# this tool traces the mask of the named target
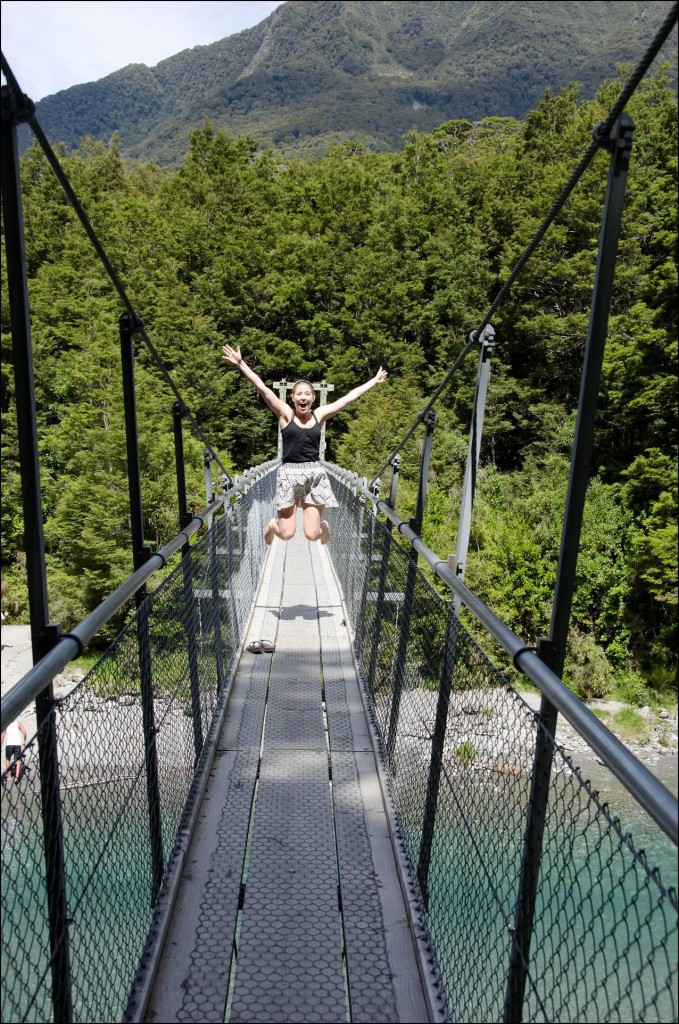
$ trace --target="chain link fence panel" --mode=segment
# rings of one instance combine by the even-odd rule
[[[69,694],[54,702],[53,710],[23,751],[19,781],[5,770],[2,789],[2,925],[3,959],[2,1020],[53,1022],[52,962],[60,959],[50,947],[46,864],[57,862],[63,845],[73,1017],[76,1021],[120,1020],[140,962],[152,918],[153,903],[191,803],[197,771],[208,751],[204,744],[217,710],[226,695],[259,581],[266,551],[262,531],[271,514],[276,475],[274,470],[250,483],[152,594],[148,595],[104,656]],[[58,813],[42,810],[39,749],[46,741],[51,718],[56,733],[58,777],[46,780],[59,786]],[[149,681],[147,700],[141,680]]]
[[[504,1014],[536,743],[543,727],[535,713],[488,658],[453,613],[452,606],[428,582],[407,550],[373,514],[373,508],[342,473],[333,473],[333,488],[341,507],[327,512],[331,529],[330,552],[352,628],[355,651],[403,839],[409,873],[419,899],[443,981],[450,1021],[503,1021]],[[536,906],[522,1017],[532,1021],[675,1021],[677,1017],[677,932],[676,849],[662,874],[557,744],[554,749],[549,780],[550,799],[540,863]],[[662,845],[666,837],[651,828],[656,843]]]

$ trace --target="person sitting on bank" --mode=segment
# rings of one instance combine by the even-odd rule
[[[0,738],[0,745],[5,744],[6,774],[7,779],[13,777],[18,784],[20,776],[23,752],[27,739],[27,731],[19,718],[9,725]]]
[[[276,517],[271,519],[264,531],[266,544],[271,544],[275,536],[286,542],[294,536],[296,528],[296,507],[302,507],[304,536],[311,541],[320,540],[322,544],[327,544],[330,536],[329,526],[323,515],[326,508],[335,508],[338,504],[320,459],[321,429],[325,422],[387,378],[387,372],[381,367],[373,378],[351,390],[348,394],[314,411],[315,392],[312,384],[306,380],[298,380],[292,387],[292,408],[280,399],[245,362],[239,350],[225,344],[222,349],[224,357],[239,368],[241,372],[257,390],[278,420],[282,438],[282,463],[278,471],[275,500]]]

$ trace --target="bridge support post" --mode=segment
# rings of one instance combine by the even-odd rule
[[[417,873],[421,893],[425,906],[428,906],[429,887],[428,882],[443,760],[444,745],[452,683],[452,676],[455,663],[459,615],[452,596],[448,608],[443,656],[430,762]]]
[[[601,374],[634,126],[630,118],[624,113],[604,138],[595,127],[595,140],[610,153],[609,169],[581,382],[577,418],[549,638],[539,641],[538,654],[558,677],[563,672],[586,493],[588,485]],[[504,1022],[521,1022],[545,826],[557,719],[557,709],[543,696],[538,718],[536,744],[517,898],[512,929],[512,941],[505,999]]]
[[[162,842],[162,824],[156,742],[156,733],[148,616],[145,584],[136,592],[137,620],[137,637],[139,657],[141,697],[145,752],[145,760],[152,867],[152,882],[151,905],[155,903],[162,881],[164,866]],[[144,535],[134,371],[133,333],[141,325],[126,311],[120,316],[119,324],[126,437],[127,467],[130,501],[130,517],[134,568],[136,572],[148,559],[151,550],[144,545]]]
[[[224,534],[227,553],[227,571],[228,607],[231,624],[231,629],[233,652],[237,646],[237,638],[240,634],[237,603],[235,596],[235,583],[237,568],[234,536],[237,531],[237,526],[233,519],[236,514],[240,517],[239,503],[243,498],[239,495],[235,504],[226,508],[225,513]],[[239,531],[240,550],[242,553],[242,537]]]
[[[2,202],[7,262],[7,277],[16,391],[16,408],[24,521],[24,534],[33,660],[35,665],[59,642],[60,628],[49,621],[34,377],[17,136],[17,124],[30,118],[34,107],[28,97],[2,86]],[[39,756],[46,894],[47,899],[54,1019],[69,1024],[73,1020],[70,949],[62,811],[59,788],[59,763],[53,686],[51,682],[36,699],[36,718]]]
[[[490,375],[490,361],[493,350],[495,330],[488,324],[479,338],[480,349],[474,398],[473,403],[468,450],[463,483],[462,498],[456,545],[456,574],[462,579],[467,559],[474,497],[475,491],[486,402]],[[454,602],[456,613],[460,613],[460,599],[455,595]]]
[[[203,739],[200,700],[200,684],[195,634],[193,627],[196,617],[196,600],[193,587],[193,566],[190,545],[188,541],[182,546],[184,603],[186,618],[186,634],[187,642],[195,758],[197,763],[203,747]],[[186,408],[178,401],[173,404],[173,423],[180,530],[184,529],[191,520],[187,505],[182,421]]]
[[[393,524],[387,519],[386,530],[383,536],[381,563],[376,598],[376,605],[368,677],[368,682],[371,695],[374,696],[376,674],[381,634],[381,627],[384,614],[386,581],[388,575],[389,561],[392,539]],[[401,455],[395,455],[392,459],[392,477],[388,502],[392,510],[395,506],[401,461]]]
[[[208,447],[205,447],[203,452],[204,474],[206,498],[206,508],[210,507],[215,498],[211,469],[212,453]],[[211,513],[207,519],[207,524],[209,530],[212,526],[213,516]]]
[[[392,470],[392,478],[390,488],[390,493],[388,501],[390,508],[395,509],[396,499],[399,480],[400,476],[401,456],[398,454],[393,456],[391,460]],[[390,535],[394,525],[389,521],[388,526]]]
[[[375,679],[380,648],[380,639],[382,632],[382,622],[384,615],[384,597],[389,569],[389,556],[391,552],[391,532],[394,524],[387,518],[386,530],[382,536],[382,553],[380,561],[380,575],[377,585],[377,592],[375,596],[375,620],[373,628],[373,639],[370,655],[370,666],[368,670],[368,686],[370,690],[371,696],[375,696]],[[396,503],[396,489],[398,485],[398,475],[400,471],[400,455],[395,455],[392,459],[391,483],[387,503],[391,509]]]
[[[362,551],[362,545],[365,515],[365,501],[360,495],[360,489],[361,483],[365,486],[367,482],[366,478],[360,479],[357,474],[353,474],[352,499],[353,511],[357,525],[354,548],[350,561],[351,569],[348,588],[351,611],[354,622],[359,623],[358,611],[361,607],[360,600],[363,593],[361,574],[363,562]],[[358,655],[362,658],[361,640],[362,636],[362,624],[355,631],[355,643]]]
[[[408,565],[396,663],[396,673],[387,738],[387,751],[389,760],[393,762],[403,689],[406,681],[405,665],[410,629],[410,620],[412,615],[417,571],[417,552],[411,548]],[[424,413],[425,435],[421,459],[417,504],[415,516],[410,520],[409,526],[419,535],[421,531],[424,514],[435,423],[435,411],[431,409]]]
[[[213,516],[209,516],[207,525],[209,532],[209,568],[212,594],[211,605],[213,624],[213,631],[218,690],[221,691],[224,677],[222,653],[221,614],[221,602],[219,590],[219,576],[217,554],[216,529]],[[211,467],[212,453],[207,446],[204,450],[204,460],[206,495],[207,508],[211,505],[215,497],[212,481]]]
[[[364,610],[357,633],[357,637],[362,663],[364,660],[364,654],[368,633],[367,634],[368,625],[366,609],[369,598],[372,575],[373,555],[375,544],[376,512],[375,506],[371,503],[368,511],[367,540],[365,558],[365,564],[361,600],[361,606]],[[376,499],[379,495],[380,483],[377,479],[371,484],[370,489]]]
[[[286,377],[281,380],[273,383],[273,387],[277,389],[279,398],[283,403],[287,403],[287,392],[289,387],[292,387],[288,383]],[[277,457],[279,460],[282,456],[282,435],[279,425],[278,429],[277,442]]]

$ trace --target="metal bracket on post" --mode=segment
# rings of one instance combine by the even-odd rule
[[[395,509],[397,492],[400,475],[400,471],[402,459],[399,453],[390,458],[390,463],[392,467],[392,476],[388,501],[389,507],[393,510]],[[393,525],[390,520],[387,525],[390,532],[392,531]]]
[[[581,381],[575,435],[562,533],[549,639],[539,642],[538,654],[558,677],[563,673],[585,501],[588,484],[604,352],[634,126],[627,114],[622,114],[607,137],[595,132],[595,139],[611,154]],[[557,711],[543,695],[541,706],[523,848],[505,996],[504,1021],[519,1024],[522,1018],[545,824],[546,820]]]
[[[471,523],[479,460],[483,426],[490,375],[490,362],[494,346],[495,329],[487,324],[479,339],[475,339],[470,334],[470,340],[474,340],[479,347],[479,356],[471,419],[467,458],[463,482],[461,506],[456,545],[456,574],[463,579],[466,564],[471,527]],[[455,610],[458,617],[460,610],[460,599],[456,595],[454,599]]]

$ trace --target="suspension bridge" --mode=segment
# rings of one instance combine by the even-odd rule
[[[2,702],[2,729],[35,700],[38,726],[26,755],[39,768],[2,792],[3,1019],[15,1021],[230,1021],[391,1022],[499,1020],[664,1021],[677,1019],[677,894],[555,741],[557,715],[563,714],[676,847],[678,802],[561,681],[609,303],[633,132],[624,107],[678,18],[676,5],[491,308],[419,418],[372,482],[326,462],[340,508],[328,512],[332,535],[327,549],[297,537],[265,547],[262,530],[271,513],[278,460],[253,468],[215,493],[211,466],[217,459],[206,440],[206,509],[197,517],[186,510],[182,430],[186,418],[203,437],[156,352],[3,57],[3,197],[35,666]],[[595,153],[609,154],[609,171],[550,637],[530,649],[466,586],[463,577],[493,338],[491,318]],[[134,574],[79,625],[65,635],[48,620],[38,458],[16,133],[21,120],[28,120],[108,271],[124,306],[119,327],[124,371]],[[175,442],[181,530],[157,553],[144,546],[131,338],[141,333],[175,395]],[[471,351],[479,355],[457,553],[442,560],[421,538],[436,400]],[[71,693],[56,697],[52,681],[116,613],[133,599],[137,608],[110,648]],[[395,512],[401,448],[417,428],[424,427],[416,513],[408,523]],[[463,625],[462,607],[541,693],[540,710],[532,711]]]

